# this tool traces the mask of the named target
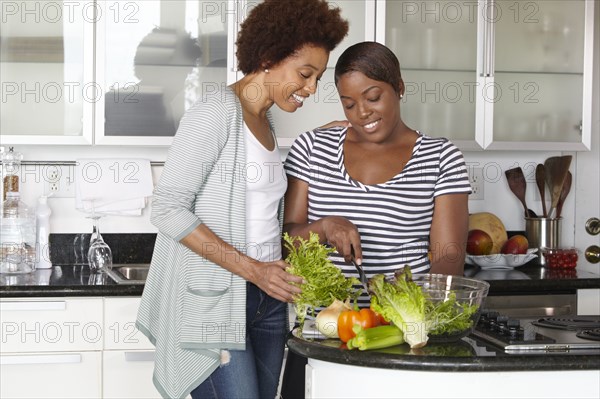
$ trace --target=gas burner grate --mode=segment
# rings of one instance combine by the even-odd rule
[[[537,326],[571,331],[596,329],[600,329],[600,319],[593,317],[573,317],[569,318],[549,317],[545,317],[531,323]]]
[[[594,328],[596,329],[578,331],[576,334],[577,337],[584,339],[592,340],[596,341],[600,341],[600,328]]]

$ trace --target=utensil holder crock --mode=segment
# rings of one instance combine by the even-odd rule
[[[560,248],[561,244],[561,224],[562,218],[525,218],[525,229],[530,248],[538,248],[538,260],[540,265],[545,266],[545,260],[542,255],[541,250],[543,248]]]

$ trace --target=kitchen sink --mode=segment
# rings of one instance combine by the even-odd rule
[[[118,284],[144,284],[149,270],[150,264],[118,264],[113,266],[113,268],[107,272],[108,276],[114,280]]]

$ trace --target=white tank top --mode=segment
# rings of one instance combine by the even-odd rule
[[[244,123],[244,131],[246,147],[246,162],[244,175],[246,180],[246,254],[251,257],[260,261],[272,261],[281,259],[282,254],[281,247],[281,235],[278,215],[279,203],[287,188],[287,180],[277,144],[272,152],[267,150]]]

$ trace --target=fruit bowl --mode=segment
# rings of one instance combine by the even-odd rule
[[[430,330],[428,342],[434,343],[447,342],[454,342],[471,333],[479,320],[481,306],[489,291],[489,283],[480,280],[464,277],[439,274],[414,274],[413,281],[420,286],[428,299],[436,306],[446,302],[454,298],[453,306],[457,313],[461,313],[465,311],[470,312],[465,328],[459,330],[449,331],[443,323],[441,317],[438,322],[434,321],[433,327]]]
[[[539,250],[536,248],[529,248],[526,254],[494,254],[477,256],[466,254],[466,263],[476,265],[480,267],[484,270],[491,269],[512,269],[523,265],[539,256],[535,253]]]

